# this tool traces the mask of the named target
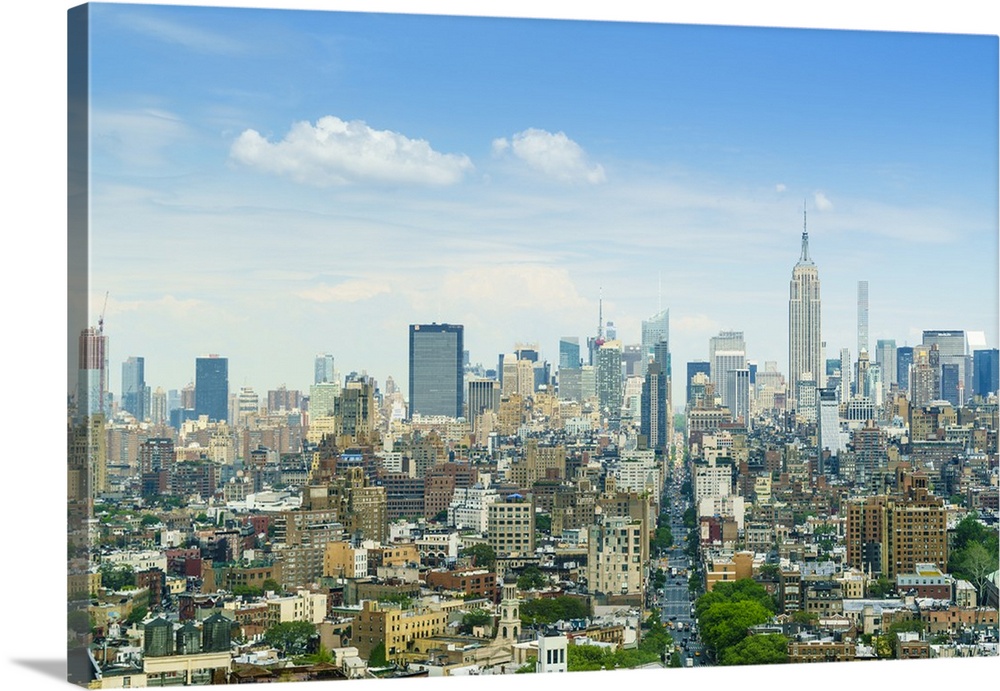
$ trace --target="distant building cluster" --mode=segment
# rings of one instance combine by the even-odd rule
[[[843,345],[828,359],[820,321],[820,279],[805,226],[789,286],[788,372],[769,359],[759,366],[741,330],[724,330],[709,340],[705,359],[683,364],[685,406],[673,402],[668,309],[643,320],[638,342],[628,343],[601,311],[594,336],[560,338],[557,363],[545,361],[538,343],[513,343],[489,368],[470,364],[463,324],[410,324],[408,396],[391,379],[337,371],[332,353],[319,353],[308,387],[260,392],[231,386],[226,356],[196,357],[191,384],[179,390],[150,389],[143,356],[123,360],[120,396],[108,391],[108,339],[102,324],[79,335],[79,383],[71,398],[68,429],[71,634],[78,642],[80,678],[92,688],[353,678],[568,671],[573,668],[576,644],[636,650],[655,599],[654,575],[663,565],[664,516],[684,501],[689,543],[694,592],[711,591],[723,583],[752,578],[775,598],[775,619],[754,632],[789,634],[788,661],[854,660],[880,656],[868,643],[901,620],[922,622],[894,644],[897,658],[956,656],[996,648],[998,565],[978,562],[963,539],[976,527],[996,531],[998,511],[998,352],[976,331],[927,329],[913,346],[881,338],[870,353],[869,283],[858,282],[858,352]],[[546,602],[582,612],[581,616],[548,618]]]

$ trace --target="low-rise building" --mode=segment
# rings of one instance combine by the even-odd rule
[[[496,596],[497,590],[496,573],[485,569],[441,570],[427,571],[425,578],[428,587],[461,592],[464,595],[478,595],[493,601]]]
[[[439,609],[423,608],[415,608],[405,609],[373,601],[365,601],[353,627],[352,643],[357,646],[360,658],[369,659],[372,652],[379,644],[383,644],[386,658],[390,660],[401,659],[403,655],[411,650],[416,639],[439,635],[446,632],[448,621],[448,613]]]

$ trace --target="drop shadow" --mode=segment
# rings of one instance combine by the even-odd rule
[[[10,661],[20,666],[56,679],[60,681],[67,681],[67,663],[65,659],[14,659]]]

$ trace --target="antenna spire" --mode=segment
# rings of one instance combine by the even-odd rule
[[[803,210],[803,221],[802,244],[800,259],[802,263],[810,262],[808,251],[808,236],[807,227],[806,204],[804,199]]]

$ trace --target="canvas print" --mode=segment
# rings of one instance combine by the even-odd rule
[[[645,669],[672,685],[689,668],[987,657],[998,653],[998,40],[990,36],[92,3],[69,10],[69,316],[67,384],[69,682],[95,688],[519,675]]]

